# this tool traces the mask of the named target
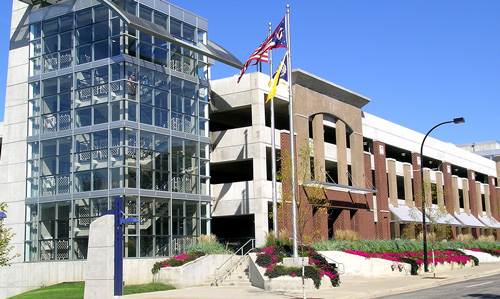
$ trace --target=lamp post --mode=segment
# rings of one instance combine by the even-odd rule
[[[423,165],[424,167],[423,148],[426,139],[431,132],[436,128],[442,125],[450,123],[458,124],[466,122],[463,117],[459,117],[454,119],[450,121],[443,122],[436,125],[431,129],[427,133],[424,138],[421,144],[420,155],[420,173],[421,177],[422,195],[421,193],[422,199],[422,213],[423,217],[422,221],[423,225],[422,230],[423,228],[423,240],[424,262],[424,271],[427,272],[429,271],[428,266],[427,252],[427,248],[426,231],[427,233],[426,224],[426,207],[424,189],[423,191],[424,186]]]

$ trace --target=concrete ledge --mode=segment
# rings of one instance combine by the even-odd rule
[[[376,258],[370,258],[370,259],[360,256],[339,251],[319,251],[319,253],[326,257],[329,262],[335,261],[335,262],[344,264],[345,273],[342,274],[342,277],[380,277],[403,276],[411,276],[411,265],[406,263],[397,262]]]
[[[158,276],[158,282],[159,282],[171,285],[177,288],[183,288],[199,286],[205,285],[207,280],[212,279],[215,281],[214,274],[215,269],[220,266],[232,255],[228,254],[223,254],[219,255],[206,255],[179,267],[165,267],[160,270]]]
[[[482,252],[474,251],[463,249],[462,250],[465,254],[474,256],[474,257],[478,258],[480,264],[483,263],[489,263],[496,262],[500,262],[500,257],[495,257],[488,253]]]

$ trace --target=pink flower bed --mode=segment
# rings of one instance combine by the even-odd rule
[[[347,250],[343,252],[351,254],[362,256],[366,258],[379,258],[392,261],[400,262],[404,262],[401,258],[409,258],[415,261],[419,266],[423,264],[423,252],[407,252],[403,253],[389,252],[379,253],[375,252],[371,253],[360,251]],[[434,251],[434,261],[435,265],[439,264],[450,263],[457,263],[463,265],[468,263],[472,258],[455,251]],[[430,263],[432,261],[432,252],[428,252],[427,255]]]

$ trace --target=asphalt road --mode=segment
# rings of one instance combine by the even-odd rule
[[[440,286],[412,292],[389,296],[379,297],[380,298],[416,299],[424,298],[427,299],[438,298],[442,299],[465,298],[489,298],[491,299],[496,298],[500,299],[500,274],[478,278],[451,284]]]

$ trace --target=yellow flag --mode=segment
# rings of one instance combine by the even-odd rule
[[[286,80],[286,76],[288,71],[286,66],[285,60],[286,61],[287,54],[285,54],[274,76],[273,81],[269,83],[271,89],[266,99],[266,104],[272,97],[273,99],[277,91],[277,86],[281,78],[285,80]]]

